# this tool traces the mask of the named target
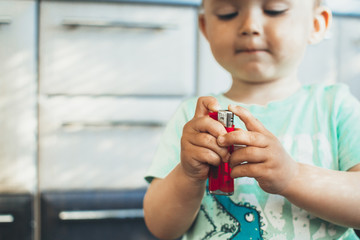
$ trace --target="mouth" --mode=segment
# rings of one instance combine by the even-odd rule
[[[236,49],[235,52],[237,54],[241,53],[250,54],[255,54],[267,52],[269,51],[267,49],[257,48],[243,48],[241,49]]]

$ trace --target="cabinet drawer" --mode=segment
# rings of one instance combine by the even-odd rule
[[[32,195],[28,194],[0,194],[0,239],[13,240],[29,240],[33,239],[33,199]]]
[[[117,3],[61,2],[45,2],[41,2],[40,35],[40,93],[45,94],[109,94],[132,95],[189,95],[194,93],[195,79],[196,8]]]
[[[51,192],[43,192],[41,195],[41,206],[42,232],[41,236],[43,240],[76,240],[80,239],[93,240],[113,240],[117,239],[136,240],[155,240],[156,238],[152,236],[145,226],[142,203],[145,192],[145,189],[137,189],[135,190],[107,191],[91,191]]]
[[[0,140],[0,192],[15,193],[34,192],[36,179],[36,129],[37,125],[36,118],[36,30],[36,1],[16,1],[12,0],[6,1],[1,0],[0,3],[0,127],[1,131]]]
[[[164,126],[180,103],[181,99],[157,99],[101,98],[79,97],[69,98],[55,97],[40,101],[40,147],[39,151],[40,157],[40,188],[45,190],[58,189],[94,189],[134,187],[142,187],[147,185],[143,178],[151,162]]]

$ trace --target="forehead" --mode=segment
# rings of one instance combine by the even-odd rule
[[[315,5],[316,6],[321,5],[322,1],[323,0],[202,0],[202,6],[204,6],[204,2],[217,2],[221,3],[222,2],[240,2],[240,3],[246,1],[257,1],[264,2],[279,1],[285,1],[289,2],[300,1],[310,1],[314,3]]]

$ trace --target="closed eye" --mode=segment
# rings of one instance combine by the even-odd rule
[[[264,10],[265,14],[269,15],[270,16],[276,16],[284,14],[288,9],[283,9],[285,10]]]
[[[224,21],[233,19],[234,18],[238,15],[238,12],[231,12],[233,13],[225,14],[218,14],[217,16],[220,20],[224,20]]]

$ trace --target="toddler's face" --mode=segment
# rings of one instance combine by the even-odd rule
[[[301,60],[314,26],[313,22],[315,9],[313,0],[204,0],[204,15],[200,17],[200,25],[210,44],[214,56],[221,65],[232,74],[233,77],[252,82],[264,82],[286,77],[294,76],[297,68]]]

